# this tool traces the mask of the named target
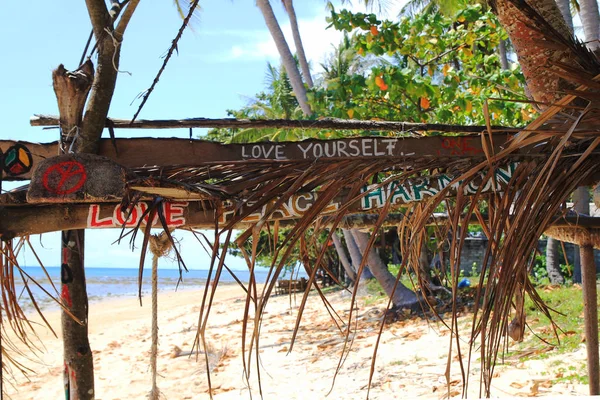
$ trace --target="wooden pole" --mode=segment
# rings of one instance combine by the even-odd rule
[[[63,374],[65,389],[65,398],[70,400],[89,399],[94,399],[94,381],[93,358],[88,338],[88,302],[84,264],[84,230],[70,230],[62,232],[61,248],[62,252],[61,275],[61,299],[63,303],[77,319],[76,321],[64,311],[61,316],[63,337],[64,355],[64,369]]]
[[[106,125],[112,128],[135,129],[220,128],[235,128],[239,129],[252,128],[277,128],[300,129],[333,129],[406,132],[426,132],[479,133],[487,131],[487,127],[483,125],[459,125],[419,123],[395,121],[381,121],[351,120],[332,118],[325,118],[317,120],[263,119],[242,119],[228,118],[214,119],[201,117],[197,118],[162,120],[139,120],[107,119]],[[34,115],[30,120],[30,126],[57,126],[59,121],[56,116],[48,115]],[[515,133],[523,130],[524,128],[499,126],[491,126],[493,132]]]
[[[84,230],[69,230],[61,232],[61,302],[77,320],[63,310],[61,315],[63,339],[63,354],[64,364],[63,375],[65,399],[70,400],[95,399],[94,382],[93,358],[88,339],[88,302],[84,266]],[[93,82],[94,70],[91,61],[87,61],[76,72],[67,71],[61,64],[52,74],[53,84],[61,117],[60,122],[61,131],[60,152],[64,153],[71,152],[73,143],[78,139],[86,99]],[[62,169],[58,168],[56,173],[62,174],[65,182],[73,172],[66,164]]]
[[[591,244],[580,245],[580,252],[584,306],[585,333],[587,353],[587,361],[590,395],[600,395],[600,366],[599,353],[597,295],[596,268],[593,251],[593,248]]]

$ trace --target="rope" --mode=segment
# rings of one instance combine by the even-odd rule
[[[158,279],[157,275],[158,263],[159,258],[168,255],[173,245],[164,231],[157,235],[150,235],[149,240],[150,250],[153,254],[152,269],[152,322],[151,331],[152,335],[151,354],[150,360],[152,375],[152,388],[148,397],[152,400],[158,400],[160,396],[160,391],[157,386],[157,365],[158,343]]]

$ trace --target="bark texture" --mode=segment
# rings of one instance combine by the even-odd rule
[[[63,338],[63,352],[64,366],[63,375],[65,395],[66,400],[95,399],[94,383],[93,358],[88,339],[88,300],[85,281],[84,260],[84,230],[68,230],[61,233],[61,300],[68,313],[63,309],[61,314]],[[61,64],[52,74],[53,84],[60,112],[61,144],[60,152],[69,152],[81,139],[81,126],[83,109],[94,77],[92,62],[88,61],[76,71],[70,73]]]
[[[560,95],[561,90],[572,86],[557,78],[548,67],[558,61],[570,64],[574,63],[569,56],[569,51],[552,49],[547,46],[543,35],[540,31],[539,21],[534,20],[531,16],[522,12],[509,0],[497,0],[493,2],[493,7],[502,25],[506,30],[514,47],[524,75],[526,79],[528,88],[534,100],[547,103],[553,103]],[[546,0],[530,0],[526,2],[541,15],[555,30],[566,38],[570,36],[570,32],[558,7],[555,2]]]
[[[570,8],[570,4],[571,0],[556,0],[557,5],[571,34],[573,34],[574,30],[573,24],[573,20]]]
[[[580,18],[582,22],[586,43],[589,49],[593,51],[600,56],[600,14],[597,0],[579,0],[580,10]]]
[[[394,286],[396,282],[396,278],[390,272],[372,247],[367,251],[369,239],[369,234],[357,230],[352,230],[352,234],[360,250],[367,258],[371,271],[386,293],[391,299],[394,306],[400,308],[413,308],[418,302],[416,294],[399,282],[394,291]]]
[[[560,284],[560,285],[564,284],[564,278],[560,270],[559,255],[559,245],[558,240],[553,238],[549,237],[547,241],[546,254],[546,268],[550,282],[552,285]]]
[[[62,232],[61,297],[62,303],[77,320],[73,319],[70,315],[63,311],[61,316],[64,348],[64,367],[63,376],[65,388],[65,398],[71,400],[95,399],[93,357],[88,338],[88,303],[84,265],[84,230],[71,230]]]
[[[359,267],[362,261],[363,256],[362,252],[359,248],[354,236],[354,235],[351,233],[357,229],[342,229],[347,246],[348,250],[350,254],[352,265],[354,270],[358,273]],[[363,269],[363,270],[359,280],[363,282],[374,277],[369,268],[368,260]]]
[[[283,64],[289,77],[291,85],[301,108],[305,115],[311,115],[312,111],[309,105],[306,90],[296,63],[287,43],[270,4],[269,0],[257,0],[256,2],[262,14],[280,55]]]

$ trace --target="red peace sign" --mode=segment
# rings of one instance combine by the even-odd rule
[[[50,166],[43,175],[43,185],[49,192],[60,195],[65,195],[73,193],[80,189],[86,181],[87,177],[84,166],[80,162],[74,161],[66,161]]]

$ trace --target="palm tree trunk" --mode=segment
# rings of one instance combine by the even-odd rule
[[[580,10],[580,18],[582,22],[586,42],[589,49],[597,53],[600,52],[600,15],[597,0],[579,0]]]
[[[546,103],[552,103],[558,98],[562,96],[563,90],[573,88],[572,84],[559,79],[547,66],[559,61],[569,64],[573,62],[570,49],[548,51],[542,34],[539,30],[535,21],[528,15],[516,7],[512,0],[496,0],[493,4],[494,11],[503,27],[505,28],[514,47],[529,89],[534,100]],[[566,37],[570,37],[570,32],[558,7],[553,0],[528,0],[526,4],[534,9],[559,33]]]
[[[579,214],[589,215],[590,211],[589,206],[589,192],[587,187],[582,186],[577,188],[573,194],[574,210]],[[580,250],[579,246],[574,246],[574,258],[573,283],[582,283],[582,277],[580,257]]]
[[[504,40],[500,40],[499,44],[498,49],[499,56],[502,70],[509,70],[509,67],[510,68],[507,54],[506,41]]]
[[[293,0],[283,0],[284,6],[289,17],[293,36],[294,44],[296,48],[296,53],[302,70],[302,74],[307,85],[310,89],[314,86],[310,71],[309,65],[306,57],[303,45],[300,34],[297,18],[293,4]]]
[[[573,34],[574,31],[573,20],[570,8],[570,0],[556,0],[557,5],[571,34]]]
[[[307,93],[305,88],[299,71],[296,63],[287,43],[270,4],[269,0],[257,0],[256,2],[263,15],[267,26],[275,43],[290,80],[293,89],[301,108],[305,115],[311,115],[312,111],[308,102]]]
[[[369,239],[369,235],[356,229],[352,229],[352,234],[361,252],[367,257],[367,261],[371,269],[371,271],[386,293],[391,299],[394,306],[398,308],[410,308],[416,305],[418,301],[415,293],[399,282],[394,291],[394,286],[397,278],[393,276],[372,247],[366,252]]]
[[[564,278],[560,270],[559,261],[558,240],[548,237],[546,249],[546,267],[550,283],[554,285],[558,284],[560,285],[564,284]]]
[[[352,263],[353,268],[358,274],[358,269],[362,261],[363,255],[356,242],[352,232],[355,229],[342,229],[350,255]],[[360,281],[363,281],[374,278],[368,266],[368,261],[364,268],[360,277]]]
[[[332,239],[337,252],[341,263],[348,277],[352,282],[356,282],[356,274],[353,270],[347,254],[339,236],[334,232],[332,236]]]

